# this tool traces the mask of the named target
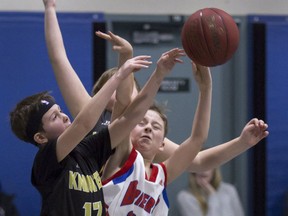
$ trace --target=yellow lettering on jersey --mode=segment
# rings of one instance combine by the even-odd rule
[[[90,192],[96,192],[97,190],[97,188],[95,182],[93,180],[92,176],[86,176],[86,178],[89,188]]]
[[[98,172],[95,172],[93,175],[93,176],[98,187],[100,190],[102,188],[102,184],[101,177],[100,177]]]
[[[94,212],[97,211],[97,216],[101,216],[102,214],[103,209],[102,204],[99,200],[98,202],[92,202],[94,203],[86,202],[85,203],[83,207],[85,209],[85,213],[84,216],[91,216],[93,211],[94,215],[93,213],[94,216],[95,213]]]
[[[88,186],[89,182],[87,181],[85,176],[83,175],[78,174],[78,190],[81,191],[85,192],[89,192],[89,190]]]
[[[69,171],[69,189],[73,189],[78,190],[76,178],[78,173],[74,173],[71,171]]]
[[[81,191],[88,193],[91,192],[96,192],[100,189],[102,188],[101,178],[100,177],[98,172],[97,171],[92,175],[87,175],[85,176],[77,172],[69,171],[69,189]]]

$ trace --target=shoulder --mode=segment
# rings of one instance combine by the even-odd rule
[[[196,202],[198,202],[192,193],[187,189],[184,189],[182,190],[178,193],[176,199],[177,197],[177,202],[180,203],[191,203],[189,204]]]
[[[177,199],[179,200],[182,200],[184,197],[184,199],[188,198],[192,198],[193,196],[191,192],[186,189],[181,190],[177,195]]]
[[[223,182],[220,184],[219,191],[221,191],[228,194],[233,194],[237,193],[236,187],[232,184],[225,182]]]
[[[233,184],[225,182],[222,182],[220,185],[221,187],[226,189],[229,190],[235,190],[236,188]]]

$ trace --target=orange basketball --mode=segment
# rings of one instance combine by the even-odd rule
[[[239,42],[239,30],[237,25],[231,15],[220,9],[214,8],[205,8],[197,11],[190,16],[185,22],[182,29],[181,36],[182,44],[183,48],[190,59],[196,63],[201,65],[210,67],[220,65],[226,63],[233,55],[237,49]]]

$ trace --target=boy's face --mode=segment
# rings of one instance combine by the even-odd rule
[[[143,157],[148,159],[153,157],[158,153],[160,148],[164,146],[163,139],[164,141],[164,123],[158,113],[152,110],[148,110],[145,115],[143,119],[132,131],[130,135],[132,143],[135,149],[139,151],[142,155]]]
[[[54,139],[59,137],[66,129],[71,123],[71,122],[68,116],[62,112],[59,106],[60,105],[54,104],[43,116],[42,118],[43,128],[45,132],[45,136],[49,139]]]

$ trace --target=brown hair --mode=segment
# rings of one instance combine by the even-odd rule
[[[116,67],[110,69],[105,71],[96,82],[93,87],[92,90],[92,96],[94,96],[104,85],[116,72],[119,69]]]
[[[27,127],[31,116],[34,112],[38,112],[41,100],[54,100],[54,98],[50,95],[48,91],[44,91],[27,97],[25,98],[17,104],[15,108],[10,112],[10,125],[13,132],[19,139],[33,144],[37,146],[39,145],[27,134]],[[38,129],[39,131],[43,131],[43,128],[42,121]]]
[[[100,77],[96,82],[93,87],[92,90],[91,95],[94,96],[104,85],[118,70],[118,68],[117,67],[113,67],[113,68],[106,70]],[[138,92],[140,91],[140,87],[137,81],[134,76],[134,81],[136,88],[138,91]]]
[[[160,105],[159,103],[155,102],[154,103],[151,107],[150,105],[149,111],[150,110],[157,112],[162,120],[163,120],[164,124],[164,136],[165,138],[168,132],[168,119],[166,115],[165,114],[165,107]]]
[[[208,203],[206,198],[201,191],[200,187],[199,186],[196,181],[195,177],[195,173],[190,173],[189,176],[189,188],[190,192],[194,195],[198,202],[201,208],[203,215],[204,216],[207,214],[208,210]],[[215,168],[213,171],[212,178],[210,182],[210,183],[216,191],[218,189],[220,184],[222,180],[222,177],[219,168]]]

